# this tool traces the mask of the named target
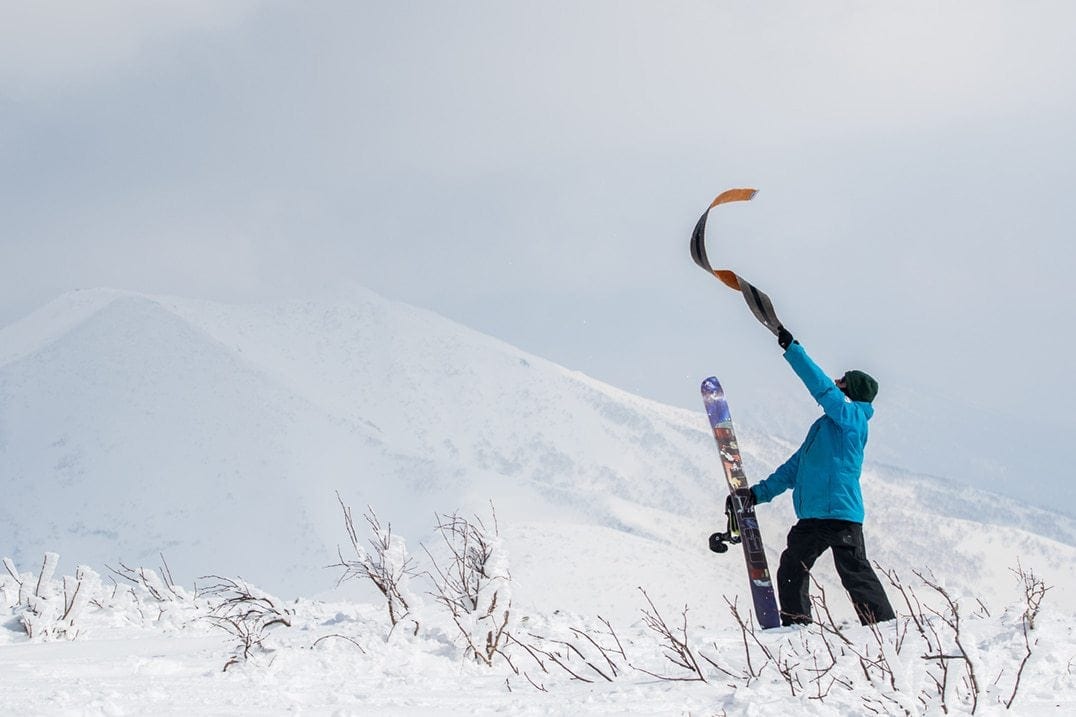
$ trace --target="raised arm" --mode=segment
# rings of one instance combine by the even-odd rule
[[[828,416],[839,423],[845,423],[850,417],[851,402],[831,378],[811,359],[802,346],[784,327],[779,327],[778,342],[785,351],[784,356],[810,393]]]

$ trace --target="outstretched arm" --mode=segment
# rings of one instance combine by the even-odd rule
[[[752,491],[758,504],[770,501],[793,486],[802,448],[794,453],[785,463],[780,466],[768,477],[752,487]]]
[[[784,356],[806,387],[828,416],[839,423],[843,423],[850,404],[844,394],[831,378],[809,357],[799,342],[795,340],[791,333],[781,325],[778,334],[778,343],[785,351]]]

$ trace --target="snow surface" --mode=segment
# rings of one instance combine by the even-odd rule
[[[724,488],[704,415],[643,400],[431,314],[356,289],[311,301],[244,307],[103,289],[69,293],[0,332],[0,541],[16,573],[38,575],[46,551],[61,554],[57,573],[73,580],[76,562],[108,576],[107,566],[160,566],[162,553],[177,583],[192,591],[200,575],[238,576],[296,603],[291,627],[275,630],[272,657],[220,671],[231,650],[228,637],[205,622],[197,598],[163,612],[99,601],[80,608],[80,619],[59,634],[27,637],[22,620],[27,607],[8,591],[0,651],[4,712],[284,712],[394,713],[457,712],[814,713],[862,712],[863,694],[855,690],[831,703],[783,695],[770,677],[731,689],[717,676],[707,685],[656,680],[638,672],[603,687],[558,679],[548,693],[537,691],[503,665],[480,667],[464,659],[451,627],[430,616],[419,636],[387,635],[383,601],[372,587],[351,581],[337,589],[339,548],[348,544],[337,494],[359,514],[370,504],[422,567],[429,567],[423,545],[436,554],[437,514],[489,515],[492,501],[508,561],[514,617],[553,633],[607,618],[639,649],[635,660],[661,668],[661,650],[640,622],[641,588],[673,619],[685,605],[710,655],[744,654],[740,633],[722,597],[750,602],[738,553],[716,556],[706,549],[706,536],[720,525]],[[863,473],[870,557],[905,577],[929,570],[953,593],[997,607],[972,630],[994,662],[1011,678],[1014,623],[1001,615],[1019,596],[1012,567],[1031,568],[1050,584],[1038,647],[1021,694],[1035,709],[1072,705],[1073,641],[1061,597],[1076,588],[1076,527],[1072,519],[961,485],[871,463]],[[738,426],[747,474],[757,481],[784,460],[801,436],[746,420]],[[788,500],[778,499],[759,513],[772,564],[793,517]],[[816,571],[839,622],[852,616],[826,557]],[[790,416],[813,404],[806,393],[788,398]],[[330,631],[342,636],[311,644]]]
[[[674,715],[687,714],[790,715],[906,714],[943,714],[933,677],[938,677],[936,662],[924,659],[924,643],[906,616],[882,626],[878,632],[836,621],[827,634],[816,627],[744,632],[700,619],[701,611],[689,611],[685,623],[679,605],[655,605],[652,613],[666,620],[674,635],[684,635],[705,682],[670,661],[667,644],[640,620],[604,621],[594,615],[516,610],[511,627],[524,647],[509,646],[503,658],[486,667],[463,657],[458,632],[434,609],[417,610],[420,630],[390,630],[382,604],[298,600],[285,604],[289,625],[272,628],[256,655],[229,666],[236,644],[208,621],[209,600],[179,588],[155,598],[143,586],[125,583],[97,588],[91,604],[74,620],[54,622],[67,634],[41,634],[30,640],[19,623],[27,608],[10,608],[13,616],[0,627],[0,670],[5,714],[281,714],[294,712],[337,715],[604,714]],[[1021,600],[987,611],[969,595],[962,599],[961,641],[981,683],[975,714],[1071,714],[1076,707],[1076,656],[1072,620],[1053,603],[1039,614],[1027,644],[1021,634]],[[949,714],[970,714],[973,706],[961,664],[951,663],[945,706]],[[929,607],[920,611],[944,635],[944,600],[920,588],[914,595]],[[859,654],[877,660],[883,653],[893,677],[864,679]],[[764,649],[800,679],[790,687]],[[834,665],[817,684],[812,682],[813,671],[827,668],[827,654]],[[0,593],[10,602],[13,581],[0,579]],[[544,650],[563,661],[563,670],[550,657],[527,650]],[[64,600],[55,585],[43,593]],[[956,652],[956,642],[946,639],[947,652]]]

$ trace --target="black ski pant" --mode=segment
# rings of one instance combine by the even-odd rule
[[[781,556],[777,573],[778,591],[783,625],[811,623],[811,606],[809,594],[809,572],[820,555],[827,549],[832,549],[835,566],[844,588],[849,594],[861,623],[865,625],[893,619],[895,615],[884,589],[867,559],[861,524],[847,521],[827,519],[803,519],[793,526],[788,535],[786,548]]]

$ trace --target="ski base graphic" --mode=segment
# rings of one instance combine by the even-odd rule
[[[781,626],[781,621],[763,545],[754,509],[749,500],[750,489],[742,467],[742,462],[727,402],[722,388],[717,378],[709,377],[702,383],[701,391],[705,407],[718,448],[731,497],[730,501],[729,530],[725,533],[715,533],[710,539],[711,549],[721,553],[727,549],[725,542],[742,542],[756,618],[763,629]]]

